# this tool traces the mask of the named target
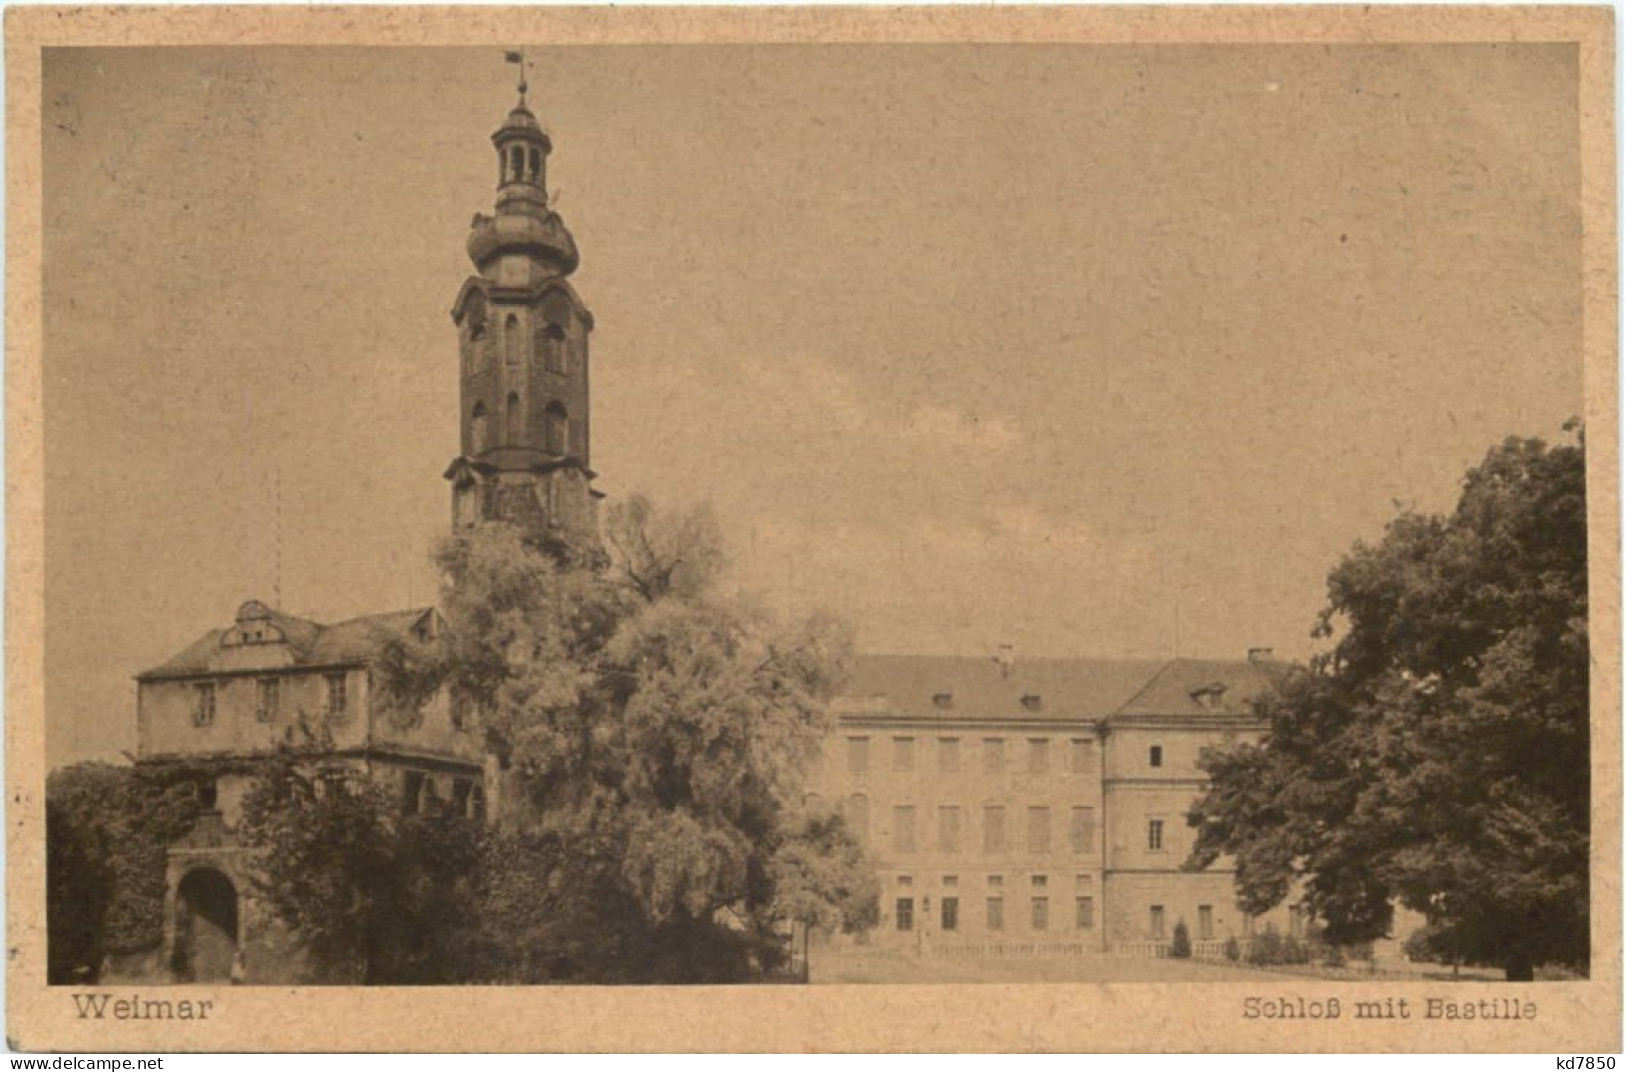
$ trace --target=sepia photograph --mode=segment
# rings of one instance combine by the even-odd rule
[[[1553,1029],[1563,1001],[1614,1000],[1591,1034],[1618,1042],[1618,576],[1611,111],[1598,192],[1581,44],[1559,33],[1192,39],[676,33],[596,40],[579,12],[534,35],[469,25],[452,43],[202,39],[42,45],[31,50],[33,131],[35,200],[34,335],[11,333],[10,368],[33,367],[31,442],[10,439],[11,576],[40,600],[26,665],[13,605],[8,677],[38,705],[38,723],[8,722],[11,792],[28,792],[29,891],[11,865],[11,910],[29,915],[27,970],[54,1024],[141,1020],[173,1049],[256,992],[318,1002],[377,987],[612,1003],[644,992],[772,1003],[792,991],[847,1007],[1056,983],[1099,998],[1118,983],[1223,1007],[1218,1034],[1291,1020],[1416,1021],[1439,1033]],[[38,547],[17,545],[19,465],[38,483]],[[987,1048],[1089,1047],[1077,1031],[1020,1040],[1015,1025]],[[762,1048],[874,1048],[860,1033]],[[1146,1036],[1135,1049],[1225,1047]]]

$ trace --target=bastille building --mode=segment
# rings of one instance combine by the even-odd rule
[[[1183,815],[1204,783],[1196,762],[1202,748],[1259,734],[1247,704],[1275,671],[1265,651],[1234,661],[860,657],[811,787],[809,806],[841,810],[869,848],[884,890],[880,924],[868,934],[824,937],[831,943],[947,955],[1044,956],[1158,952],[1183,920],[1195,943],[1216,943],[1263,925],[1235,908],[1231,871],[1222,865],[1196,874],[1182,869],[1189,838]],[[314,721],[327,731],[318,775],[334,780],[363,777],[395,788],[406,811],[447,808],[483,817],[498,781],[481,745],[477,713],[441,695],[413,720],[395,719],[373,685],[371,667],[388,642],[430,643],[444,626],[434,607],[422,607],[328,624],[302,619],[253,599],[169,660],[137,675],[138,763],[188,762],[215,773],[202,792],[206,816],[168,855],[163,947],[103,977],[285,984],[305,978],[298,946],[254,897],[251,855],[235,837],[254,760],[276,749],[296,723]],[[552,141],[526,105],[522,83],[519,101],[492,136],[498,172],[494,213],[474,215],[466,248],[474,268],[450,307],[457,333],[459,453],[446,470],[454,529],[498,518],[520,524],[543,540],[597,533],[590,458],[590,313],[569,280],[580,260],[572,234],[548,203],[545,179]],[[1289,934],[1304,924],[1295,907],[1268,923]]]

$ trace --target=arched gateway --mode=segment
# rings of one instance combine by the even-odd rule
[[[203,867],[188,871],[177,888],[173,968],[176,980],[182,982],[224,982],[230,980],[239,942],[239,901],[237,891],[228,877],[213,868]]]

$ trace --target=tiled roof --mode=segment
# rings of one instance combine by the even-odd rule
[[[1175,659],[1171,660],[1016,657],[1007,668],[994,658],[934,656],[871,655],[858,657],[837,707],[843,713],[948,720],[1021,720],[1066,719],[1104,720],[1116,716],[1163,716],[1230,717],[1247,714],[1247,703],[1267,685],[1277,664],[1232,660]],[[1218,685],[1214,699],[1205,702],[1194,694]]]
[[[1180,658],[1167,662],[1151,681],[1115,713],[1124,717],[1147,716],[1232,716],[1249,714],[1249,702],[1268,686],[1286,665],[1270,661],[1222,660]]]
[[[265,618],[285,635],[293,666],[317,666],[364,662],[374,656],[388,640],[403,637],[431,607],[363,616],[328,625],[271,610]],[[226,668],[221,659],[222,640],[235,626],[210,630],[178,654],[160,665],[136,675],[143,680],[203,673]]]
[[[1148,684],[1163,663],[1155,660],[1115,659],[1070,659],[1018,657],[1007,668],[991,657],[961,657],[873,655],[856,658],[854,672],[842,695],[855,702],[885,697],[885,713],[894,716],[951,719],[1104,719]],[[938,706],[937,696],[951,694],[951,706]]]

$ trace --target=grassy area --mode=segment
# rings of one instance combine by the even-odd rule
[[[812,983],[984,983],[1037,982],[1138,983],[1256,981],[1271,978],[1273,974],[1240,965],[1214,965],[1187,961],[1104,955],[1081,957],[1033,958],[980,958],[922,957],[890,952],[870,952],[859,955],[827,950],[814,952],[811,962]]]

